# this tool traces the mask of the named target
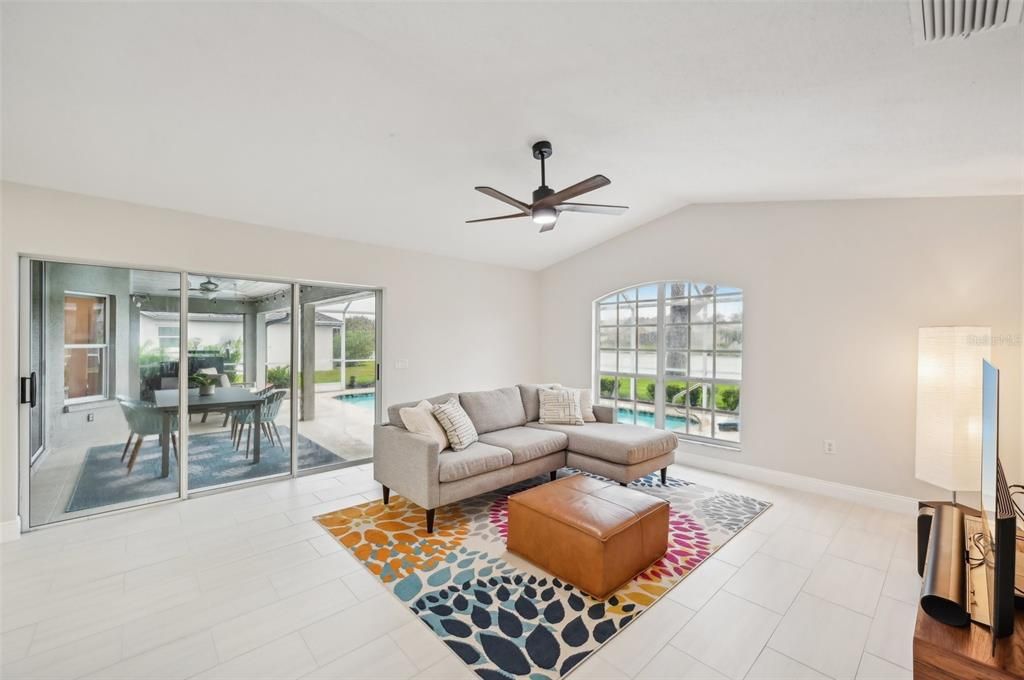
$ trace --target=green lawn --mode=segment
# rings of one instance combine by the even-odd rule
[[[356,385],[361,387],[368,386],[372,386],[375,381],[376,374],[375,364],[372,360],[348,365],[345,370],[346,375],[344,381],[346,385],[353,376],[356,378]],[[342,382],[340,374],[340,369],[329,369],[315,371],[315,383],[333,383]]]

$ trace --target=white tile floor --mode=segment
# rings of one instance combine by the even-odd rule
[[[347,553],[310,520],[313,515],[380,497],[367,465],[46,529],[0,546],[0,675],[6,680],[26,678],[468,678],[476,677]],[[911,643],[918,583],[914,569],[914,518],[675,465],[670,474],[772,501],[776,505],[573,673],[578,680],[605,678],[896,679],[911,678]]]

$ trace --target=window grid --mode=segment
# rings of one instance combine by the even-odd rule
[[[738,446],[740,441],[742,357],[742,293],[740,289],[685,282],[663,282],[624,290],[597,301],[595,382],[599,400],[617,410],[623,422],[636,422],[639,413],[651,413],[651,421],[642,424],[672,431],[685,438]],[[655,329],[655,373],[641,373],[641,328]],[[642,292],[657,289],[656,325],[639,324],[639,307],[649,301]],[[670,404],[667,394],[669,383],[683,384],[682,409]],[[734,335],[727,349],[720,349],[719,324],[726,325]],[[724,377],[723,358],[736,357],[735,377]],[[739,311],[730,318],[720,318],[719,298]],[[710,358],[710,371],[697,371],[695,359]],[[652,383],[654,387],[653,399],[641,401],[641,396],[651,397],[645,392]],[[728,398],[735,410],[719,407],[719,401]],[[668,314],[673,306],[682,308],[681,318]],[[622,347],[622,337],[632,337],[632,347]],[[616,314],[611,316],[601,308],[614,306]],[[668,417],[683,419],[681,424],[669,423]],[[623,381],[629,381],[628,394],[623,395]],[[699,390],[699,406],[694,403],[695,390]],[[625,315],[618,313],[621,305],[628,306]],[[632,359],[623,366],[623,353]],[[727,392],[722,388],[737,387],[736,392]],[[700,336],[695,343],[695,327]]]
[[[106,400],[109,395],[108,357],[109,335],[109,319],[110,297],[105,295],[72,291],[64,291],[65,311],[72,300],[92,299],[99,303],[98,323],[102,331],[102,338],[94,338],[95,342],[69,342],[67,320],[65,315],[64,341],[65,369],[64,387],[65,393],[64,404],[70,404]],[[68,381],[69,366],[72,353],[76,350],[86,350],[86,373],[97,373],[99,382],[98,393],[75,397],[67,396],[69,388]],[[88,378],[84,382],[88,385]]]

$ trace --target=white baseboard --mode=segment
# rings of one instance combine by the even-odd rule
[[[916,515],[918,508],[918,501],[912,498],[796,474],[742,463],[686,453],[677,450],[675,461],[679,464],[725,474],[745,479],[828,496],[890,511]]]
[[[0,543],[21,539],[21,527],[20,516],[12,520],[0,523]]]

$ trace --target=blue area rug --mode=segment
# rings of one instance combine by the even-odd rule
[[[75,489],[66,508],[68,512],[178,493],[178,467],[172,451],[170,462],[170,475],[166,478],[160,478],[161,449],[156,436],[145,439],[131,474],[127,474],[127,464],[120,461],[124,443],[92,447],[87,453]],[[283,473],[290,471],[290,456],[287,448],[283,448],[263,437],[261,443],[261,459],[258,465],[252,464],[252,456],[245,458],[244,443],[236,452],[229,431],[191,435],[189,450],[189,486],[191,490]],[[298,435],[298,455],[300,469],[342,463],[345,459],[305,437]],[[290,435],[288,426],[279,426],[281,438],[287,447]]]

